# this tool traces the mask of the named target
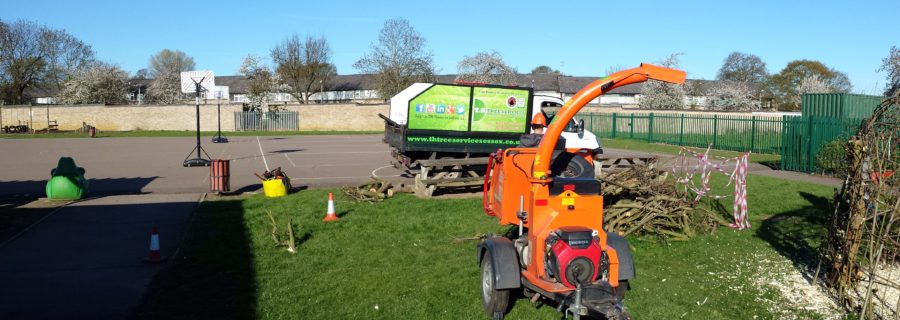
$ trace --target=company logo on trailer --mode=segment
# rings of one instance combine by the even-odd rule
[[[518,103],[518,99],[514,96],[509,96],[507,99],[507,104],[508,108],[514,108],[516,107]]]
[[[453,114],[460,115],[466,114],[465,113],[466,106],[462,105],[458,105],[454,106],[452,105],[438,104],[416,104],[415,111],[417,113],[442,114],[453,115]]]

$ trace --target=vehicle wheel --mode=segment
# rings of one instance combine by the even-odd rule
[[[557,155],[551,164],[551,170],[557,177],[570,178],[594,178],[594,173],[593,168],[589,162],[583,158],[570,152],[564,152]]]
[[[510,290],[498,290],[494,288],[494,273],[492,263],[491,253],[487,252],[483,258],[481,263],[483,304],[486,314],[496,320],[501,320],[506,311],[509,302]]]
[[[630,290],[630,286],[628,281],[626,280],[620,280],[619,283],[619,287],[617,288],[616,295],[617,300],[621,302],[625,298],[625,294]]]

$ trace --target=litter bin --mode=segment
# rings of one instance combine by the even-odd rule
[[[230,192],[230,160],[215,159],[211,161],[210,172],[210,176],[211,190],[219,192]]]

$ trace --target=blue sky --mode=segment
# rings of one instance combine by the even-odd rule
[[[456,73],[456,64],[463,56],[496,49],[508,63],[525,73],[543,63],[568,74],[582,76],[602,76],[610,66],[632,67],[641,62],[655,62],[671,53],[683,53],[682,66],[692,78],[713,79],[727,54],[734,51],[756,54],[766,62],[770,73],[776,73],[793,59],[814,59],[848,74],[857,93],[881,93],[885,75],[876,71],[892,45],[900,46],[900,19],[896,18],[900,1],[623,1],[610,3],[605,1],[323,1],[82,1],[0,0],[0,19],[7,21],[25,19],[65,30],[93,46],[99,57],[132,72],[145,67],[150,56],[164,48],[182,50],[195,59],[198,69],[211,69],[220,75],[236,74],[242,59],[248,54],[267,56],[272,47],[291,34],[326,36],[333,51],[333,60],[340,74],[358,73],[351,65],[366,52],[386,19],[406,18],[426,39],[440,73]]]

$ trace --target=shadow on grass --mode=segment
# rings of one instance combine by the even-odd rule
[[[197,212],[186,232],[180,252],[172,260],[165,270],[156,276],[140,307],[135,312],[135,319],[255,319],[257,306],[257,286],[250,235],[243,218],[244,211],[241,200],[205,202]],[[303,236],[302,241],[306,241],[309,236]]]
[[[780,254],[792,261],[795,266],[810,280],[818,263],[820,242],[826,231],[826,226],[831,209],[830,199],[801,191],[799,194],[811,204],[796,210],[781,213],[764,220],[757,230],[757,236],[766,241]]]

